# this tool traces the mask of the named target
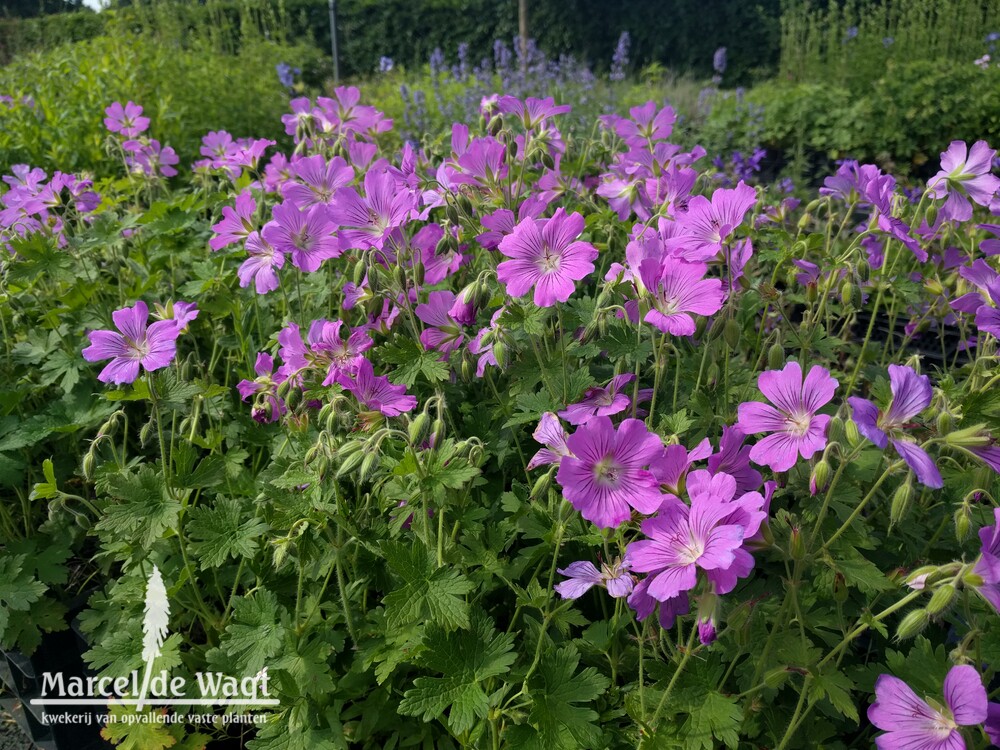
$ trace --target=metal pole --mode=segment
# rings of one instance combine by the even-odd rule
[[[339,84],[339,68],[336,19],[335,0],[329,0],[329,21],[330,25],[334,80],[335,84]]]
[[[522,73],[526,71],[527,61],[528,37],[528,15],[527,0],[519,0],[518,5],[518,22],[520,42],[521,60]]]

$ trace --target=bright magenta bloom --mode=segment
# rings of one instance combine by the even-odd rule
[[[379,171],[372,169],[367,172],[364,179],[365,197],[360,196],[352,187],[342,187],[337,190],[329,210],[329,218],[341,226],[339,234],[344,249],[353,248],[359,249],[380,248],[391,230],[404,225],[410,218],[412,212],[416,207],[416,196],[409,190],[397,184],[396,179],[387,171]]]
[[[511,259],[501,262],[497,269],[498,279],[505,284],[507,293],[513,297],[522,297],[534,286],[534,303],[541,307],[548,307],[568,300],[575,289],[575,283],[594,271],[593,261],[599,253],[591,244],[577,240],[584,227],[584,217],[577,212],[567,216],[564,209],[559,208],[549,220],[526,219],[517,225],[512,234],[505,236],[498,245],[501,253]]]
[[[446,360],[449,354],[460,347],[465,337],[462,326],[452,318],[449,312],[455,301],[455,294],[450,291],[434,291],[429,294],[428,302],[418,305],[414,311],[417,317],[429,327],[424,329],[420,336],[420,341],[427,350],[439,350],[442,354],[442,359]]]
[[[283,254],[278,252],[255,231],[248,236],[245,245],[246,250],[249,256],[241,265],[237,271],[240,287],[244,288],[253,283],[257,294],[265,294],[278,288],[279,284],[277,270],[284,266],[285,258]]]
[[[966,745],[958,727],[982,724],[988,716],[988,698],[980,676],[972,666],[960,665],[952,668],[944,680],[944,699],[946,705],[939,708],[933,707],[919,697],[906,683],[892,675],[884,674],[877,679],[875,689],[877,700],[868,709],[868,719],[878,728],[887,732],[875,738],[878,750],[964,750]]]
[[[112,313],[112,319],[120,332],[104,330],[90,332],[89,336],[91,344],[82,351],[84,358],[91,362],[111,359],[98,376],[99,381],[118,384],[131,383],[139,376],[140,366],[147,371],[153,371],[170,365],[176,353],[176,342],[180,329],[176,320],[160,320],[147,327],[148,317],[148,306],[139,300],[134,307],[126,307]]]
[[[530,470],[538,466],[558,463],[566,456],[571,455],[567,443],[568,435],[562,426],[557,416],[550,412],[544,412],[541,417],[538,425],[533,433],[533,439],[545,446],[536,453],[527,464],[526,469]]]
[[[647,259],[640,262],[640,276],[643,285],[651,295],[652,308],[646,313],[644,320],[663,332],[679,336],[689,336],[695,333],[696,325],[691,313],[699,315],[711,315],[720,310],[725,298],[721,279],[706,279],[707,266],[703,263],[688,263],[672,257],[666,257],[661,260]]]
[[[681,215],[677,221],[680,230],[676,237],[667,241],[667,248],[677,249],[680,256],[689,261],[706,261],[715,258],[723,249],[723,244],[743,222],[747,213],[757,202],[756,191],[741,181],[734,189],[716,189],[710,199],[703,196],[695,196],[690,200],[687,213]]]
[[[633,509],[645,514],[655,513],[662,500],[658,482],[645,467],[663,451],[663,445],[658,435],[649,432],[642,420],[626,419],[615,430],[609,417],[599,416],[582,425],[566,441],[571,454],[562,458],[557,476],[565,497],[585,518],[601,528],[613,528],[629,518]]]
[[[364,408],[380,412],[386,416],[397,416],[414,408],[417,404],[416,397],[405,393],[405,386],[392,384],[386,376],[374,376],[372,363],[366,359],[361,359],[354,377],[342,372],[336,381],[354,395]]]
[[[760,465],[768,465],[773,471],[786,471],[792,467],[800,456],[806,460],[826,446],[825,431],[831,417],[815,413],[833,398],[838,382],[825,368],[814,365],[804,379],[800,365],[794,361],[788,363],[783,370],[762,372],[758,380],[758,388],[774,405],[758,402],[746,402],[739,405],[737,427],[746,434],[767,432],[772,433],[755,444],[749,454],[751,460]]]

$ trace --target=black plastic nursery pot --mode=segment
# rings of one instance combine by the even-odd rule
[[[14,717],[38,750],[104,750],[111,747],[100,735],[99,707],[87,706],[51,706],[31,702],[42,698],[43,680],[46,673],[63,675],[63,680],[84,676],[84,668],[75,636],[68,630],[44,635],[40,646],[32,656],[28,657],[16,650],[4,651],[0,677],[13,697],[2,702],[4,709]]]

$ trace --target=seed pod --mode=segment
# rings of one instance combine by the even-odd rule
[[[783,348],[779,342],[775,342],[769,349],[767,355],[767,365],[770,370],[778,370],[782,369],[785,363],[785,354]]]
[[[732,350],[737,348],[739,344],[741,335],[741,327],[733,318],[726,321],[723,331],[723,337]]]
[[[936,589],[926,607],[926,610],[930,615],[935,616],[943,612],[952,602],[957,592],[955,586],[950,583],[946,583]]]
[[[893,496],[890,512],[890,521],[892,525],[898,524],[904,519],[908,511],[914,495],[914,491],[911,480],[908,477],[897,489]]]
[[[926,610],[922,609],[916,609],[907,614],[900,623],[896,631],[896,639],[900,641],[908,639],[913,637],[920,633],[928,624],[930,617]]]
[[[830,443],[840,443],[845,437],[845,424],[843,419],[838,416],[834,416],[830,421],[828,426],[827,435]]]

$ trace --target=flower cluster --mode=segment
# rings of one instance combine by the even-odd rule
[[[14,238],[25,238],[36,233],[50,234],[55,237],[59,246],[65,246],[67,225],[79,218],[85,220],[97,209],[101,198],[93,189],[93,182],[89,179],[56,171],[50,180],[44,170],[23,164],[14,164],[11,169],[11,174],[2,177],[8,188],[0,197],[3,208],[0,212],[0,242],[4,243],[10,252],[15,252],[8,240]]]
[[[114,102],[105,109],[105,126],[109,132],[118,136],[126,165],[131,173],[152,179],[178,175],[175,167],[179,162],[179,158],[171,146],[164,146],[157,140],[144,135],[150,126],[150,118],[143,116],[143,107],[129,100],[124,106],[119,102]]]

